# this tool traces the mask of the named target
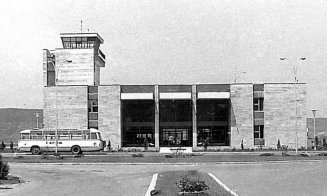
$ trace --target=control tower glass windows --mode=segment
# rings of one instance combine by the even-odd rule
[[[94,48],[95,40],[95,38],[91,37],[65,37],[67,38],[62,38],[64,48],[67,49],[89,49]]]

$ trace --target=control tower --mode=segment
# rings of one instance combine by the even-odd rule
[[[44,102],[43,106],[44,116],[44,129],[77,129],[94,128],[98,129],[98,87],[100,84],[100,68],[105,66],[105,56],[99,48],[104,41],[97,33],[62,33],[60,36],[62,42],[63,48],[59,48],[52,50],[43,49],[43,96]]]
[[[85,85],[92,86],[100,84],[100,67],[105,67],[105,56],[98,47],[105,41],[96,33],[61,33],[60,36],[63,44],[63,48],[56,49],[51,51],[45,49],[43,53],[43,76],[44,86],[67,85]]]

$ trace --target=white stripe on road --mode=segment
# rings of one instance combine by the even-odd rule
[[[215,176],[213,174],[209,173],[208,172],[209,176],[210,176],[221,186],[227,191],[234,196],[238,196],[238,194],[236,193],[228,187]]]
[[[150,192],[153,190],[155,190],[156,183],[158,175],[158,173],[157,173],[155,174],[154,174],[151,181],[148,189],[145,195],[146,196],[151,196]]]

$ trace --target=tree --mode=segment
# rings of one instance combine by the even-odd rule
[[[279,150],[281,147],[279,138],[277,144],[277,149]]]
[[[107,148],[108,148],[110,152],[111,149],[111,144],[110,140],[108,140]]]
[[[8,163],[3,161],[2,156],[0,153],[0,179],[6,179],[6,178],[9,173],[10,168],[9,167]]]
[[[317,148],[319,144],[319,140],[317,136],[315,138],[315,145]]]

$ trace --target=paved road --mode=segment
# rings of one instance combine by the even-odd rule
[[[26,180],[31,181],[21,185],[15,186],[13,190],[0,190],[0,195],[18,196],[19,195],[67,195],[71,196],[78,195],[95,195],[99,196],[104,195],[121,196],[144,196],[151,180],[153,174],[164,171],[185,170],[196,169],[212,173],[228,186],[240,195],[248,196],[293,195],[299,196],[304,195],[326,195],[327,191],[327,161],[319,162],[304,162],[282,163],[220,164],[202,164],[194,166],[188,165],[41,165],[19,164],[11,164],[12,174],[21,176]]]

